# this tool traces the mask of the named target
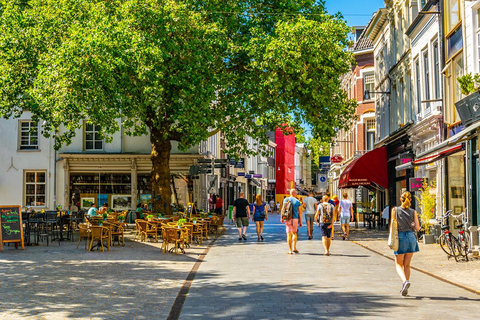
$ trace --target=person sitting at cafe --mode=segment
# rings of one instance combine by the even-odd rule
[[[108,211],[108,203],[105,203],[99,208],[98,213],[100,214],[107,213]]]
[[[144,213],[148,213],[148,211],[143,208],[142,204],[138,203],[140,204],[137,204],[136,215],[137,217],[135,218],[139,219],[143,219],[144,217]]]
[[[92,203],[91,206],[87,212],[87,215],[93,216],[97,216],[98,215],[97,213],[98,209],[96,208],[96,204],[94,203]]]

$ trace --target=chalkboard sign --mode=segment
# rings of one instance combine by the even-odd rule
[[[194,210],[194,204],[192,203],[188,203],[187,207],[186,214],[187,219],[190,218]]]
[[[21,210],[20,206],[0,206],[0,226],[1,230],[0,235],[0,250],[3,251],[3,243],[16,243],[21,242],[22,248],[24,250],[23,231],[21,215]]]

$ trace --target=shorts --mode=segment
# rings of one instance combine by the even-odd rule
[[[296,233],[298,230],[298,219],[292,219],[288,221],[285,221],[286,231],[286,233]]]
[[[393,251],[395,255],[400,254],[410,253],[414,253],[419,251],[419,248],[417,240],[413,231],[408,231],[404,232],[398,232],[399,240],[399,247],[397,251]]]
[[[248,227],[249,225],[249,221],[248,217],[238,217],[235,219],[236,227],[239,228],[244,227]]]
[[[349,224],[349,223],[351,219],[351,217],[340,217],[341,224]]]
[[[333,224],[325,224],[321,223],[320,226],[322,238],[323,237],[331,238],[332,230],[332,228],[327,228]]]
[[[314,223],[314,220],[315,214],[305,214],[305,221],[308,222]]]

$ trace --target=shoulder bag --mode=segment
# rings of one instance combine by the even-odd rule
[[[393,215],[392,220],[390,226],[390,231],[388,240],[388,244],[389,248],[395,251],[397,251],[399,246],[398,229],[397,219],[396,218],[397,210],[395,207],[395,214]]]

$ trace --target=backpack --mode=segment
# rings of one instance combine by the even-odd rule
[[[332,222],[332,215],[333,217],[331,210],[331,205],[327,203],[328,204],[323,203],[325,204],[322,204],[323,210],[322,221],[320,221],[324,224],[331,224]]]
[[[293,206],[290,200],[288,200],[283,206],[281,214],[282,219],[288,221],[292,219],[293,217]]]

